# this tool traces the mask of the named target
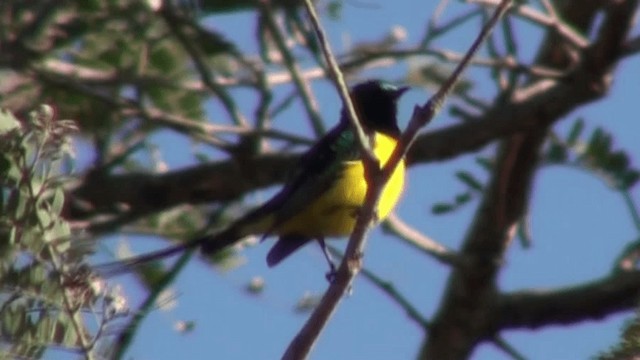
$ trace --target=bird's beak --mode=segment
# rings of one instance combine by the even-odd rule
[[[397,89],[394,93],[394,99],[396,100],[400,98],[404,93],[410,89],[410,87],[409,86],[405,86]]]

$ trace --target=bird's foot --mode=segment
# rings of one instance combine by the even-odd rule
[[[331,261],[330,264],[330,269],[325,275],[325,277],[330,284],[333,284],[336,278],[337,274],[337,270],[335,266]]]

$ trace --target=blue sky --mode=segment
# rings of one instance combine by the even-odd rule
[[[326,288],[326,263],[316,245],[309,246],[274,269],[267,269],[264,259],[272,241],[243,252],[247,264],[229,272],[218,272],[194,260],[174,285],[178,303],[172,311],[155,311],[146,321],[128,355],[135,360],[184,358],[195,359],[278,359],[306,319],[307,314],[296,314],[293,309],[298,299],[306,293],[321,294]],[[624,245],[638,237],[621,198],[598,179],[575,170],[549,166],[538,173],[531,202],[532,248],[524,250],[516,241],[509,250],[507,262],[500,278],[500,287],[505,290],[554,288],[603,276],[611,269],[613,260]],[[362,277],[356,281],[352,295],[345,299],[312,353],[311,359],[403,359],[415,357],[424,335],[418,326],[406,317],[402,309]],[[453,177],[455,171],[465,169],[484,181],[488,175],[473,163],[473,156],[462,156],[454,161],[421,165],[410,169],[406,192],[397,212],[404,221],[452,249],[458,247],[477,206],[475,201],[451,215],[437,216],[430,212],[432,203],[450,200],[465,187]],[[434,260],[417,253],[397,239],[383,235],[377,228],[372,232],[365,258],[365,266],[393,284],[428,318],[437,310],[449,269]],[[523,330],[503,333],[504,338],[529,359],[584,359],[608,348],[618,337],[620,325],[627,316],[616,315],[602,320],[569,327],[551,327],[533,332]],[[416,2],[354,2],[344,2],[343,18],[337,21],[322,19],[337,52],[344,47],[344,33],[350,33],[354,42],[380,39],[392,25],[404,26],[409,34],[406,43],[412,44],[419,38],[436,2],[427,2],[417,9]],[[562,134],[579,115],[586,119],[588,131],[603,125],[615,135],[615,146],[627,150],[637,167],[640,145],[636,137],[640,132],[635,100],[640,92],[640,62],[637,58],[622,65],[612,89],[610,98],[579,109],[555,128]],[[253,17],[243,14],[208,19],[208,23],[250,49],[254,48]],[[189,142],[164,133],[155,139],[162,150],[171,145],[174,150],[163,153],[164,159],[174,170],[193,161]],[[337,96],[326,84],[314,83],[326,125],[332,127],[340,109]],[[468,27],[437,42],[441,47],[463,52],[472,40]],[[429,94],[417,87],[401,100],[400,120],[405,125],[414,104],[424,102]],[[534,54],[537,31],[527,25],[518,35],[523,56],[527,61]],[[308,135],[308,126],[299,106],[294,106],[281,121]],[[490,344],[479,346],[473,359],[508,359]],[[267,285],[261,295],[250,295],[244,291],[245,284],[255,276],[263,277]],[[485,74],[473,70],[472,79],[486,82],[477,84],[481,98],[494,91]],[[402,77],[406,64],[395,68],[368,74],[392,80]],[[196,321],[195,331],[182,335],[173,330],[178,320]],[[125,279],[126,291],[134,304],[141,292],[130,279]],[[445,126],[455,121],[444,111],[435,121],[433,128]],[[248,199],[264,199],[271,192],[262,192]],[[493,148],[488,146],[481,154],[491,155]],[[454,5],[444,18],[454,15]],[[637,186],[633,197],[640,202]],[[251,106],[244,113],[251,115]],[[151,241],[152,246],[164,244]]]

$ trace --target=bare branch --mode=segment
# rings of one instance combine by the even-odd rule
[[[519,352],[510,344],[504,339],[500,337],[495,337],[492,341],[496,347],[503,351],[506,354],[511,358],[515,360],[526,360],[527,358]]]
[[[190,56],[202,81],[217,97],[226,109],[236,125],[243,126],[248,125],[245,117],[239,110],[234,100],[222,86],[216,82],[214,77],[206,63],[203,55],[198,47],[183,32],[179,25],[180,22],[173,7],[170,2],[166,2],[161,9],[160,14],[176,39]]]
[[[271,154],[258,157],[243,158],[242,161],[221,161],[162,174],[153,174],[137,173],[118,175],[110,175],[98,171],[87,174],[81,186],[73,191],[72,202],[66,215],[73,219],[82,220],[90,216],[109,214],[117,219],[106,223],[96,224],[88,230],[96,232],[112,231],[114,225],[131,222],[143,216],[184,203],[200,204],[214,200],[224,202],[237,199],[249,191],[275,184],[283,179],[289,168],[298,158],[293,154]]]
[[[497,301],[497,306],[493,324],[495,329],[505,329],[524,328],[533,329],[550,325],[566,325],[589,320],[599,320],[611,314],[634,309],[640,296],[640,272],[636,271],[616,273],[585,284],[551,290],[527,290],[501,295]]]
[[[404,309],[408,317],[419,325],[423,330],[428,330],[430,326],[429,320],[425,318],[415,306],[408,301],[396,288],[393,283],[384,280],[371,271],[366,268],[362,268],[362,275],[370,281],[394,301],[403,309]]]
[[[335,279],[321,300],[319,305],[293,340],[284,355],[282,359],[299,359],[307,357],[325,325],[350,287],[355,277],[362,268],[362,256],[364,249],[366,233],[376,211],[377,203],[383,187],[415,139],[419,130],[431,121],[450,93],[476,52],[510,4],[510,0],[504,0],[475,39],[464,58],[434,96],[424,106],[416,106],[412,117],[406,130],[402,135],[394,151],[382,170],[375,172],[378,168],[376,161],[372,162],[365,161],[365,174],[373,174],[368,179],[369,183],[365,200],[349,240],[344,258],[336,274]],[[325,53],[339,82],[341,75],[329,52]],[[314,11],[312,3],[308,0],[305,3],[313,17]],[[346,92],[344,85],[340,82],[341,92]],[[342,94],[345,99],[349,105],[348,94]],[[320,28],[315,21],[317,31],[321,34]],[[352,117],[356,112],[349,108]],[[357,120],[353,118],[356,128],[358,125]]]
[[[261,13],[281,55],[295,85],[301,97],[310,120],[316,136],[321,136],[324,132],[324,125],[321,117],[319,113],[319,108],[309,84],[304,78],[298,65],[286,43],[284,36],[274,17],[274,13],[270,7],[268,1],[260,1]]]
[[[624,55],[627,56],[634,55],[640,52],[640,35],[633,38],[629,39],[626,43],[624,51]]]
[[[462,265],[463,260],[452,250],[447,248],[443,245],[414,229],[403,221],[394,213],[391,213],[382,226],[384,231],[394,235],[403,240],[415,248],[433,257],[442,263],[449,265]]]
[[[492,306],[497,292],[495,280],[503,261],[504,254],[515,233],[517,223],[526,209],[532,181],[537,165],[538,152],[547,132],[543,128],[534,133],[523,135],[516,135],[502,145],[493,176],[462,247],[461,256],[472,259],[472,266],[454,268],[444,297],[433,323],[433,331],[429,333],[429,341],[424,349],[426,358],[439,358],[446,353],[455,358],[466,358],[472,350],[479,339],[486,336],[486,313]],[[472,328],[467,325],[471,322],[476,323]],[[473,298],[473,306],[467,303]]]
[[[385,293],[388,296],[405,311],[408,317],[419,325],[422,329],[427,330],[430,325],[428,320],[421,313],[395,286],[392,282],[383,279],[372,271],[363,266],[361,272],[362,276],[368,280],[381,291]],[[334,256],[338,256],[341,260],[345,255],[332,246],[328,246],[328,248]]]
[[[282,359],[302,359],[307,357],[341,300],[347,292],[361,267],[361,258],[365,240],[365,236],[374,217],[376,204],[383,187],[389,178],[388,176],[380,181],[368,184],[365,201],[358,216],[348,243],[346,252],[331,284],[318,305],[304,325],[290,343],[283,355]],[[365,175],[373,170],[379,169],[379,163],[367,145],[368,141],[351,100],[341,71],[337,64],[321,26],[313,4],[310,0],[306,0],[305,5],[315,31],[321,45],[322,50],[339,92],[353,129],[356,133],[361,149]],[[392,169],[396,166],[396,162]]]
[[[543,26],[554,30],[561,36],[576,48],[581,49],[586,48],[589,44],[588,40],[583,37],[559,18],[554,8],[548,3],[548,2],[544,2],[549,6],[545,6],[548,13],[546,14],[541,13],[529,6],[521,5],[514,8],[514,13],[523,18]],[[476,3],[488,6],[496,6],[500,2],[497,0],[473,0],[472,3]]]

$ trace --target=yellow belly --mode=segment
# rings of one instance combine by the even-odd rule
[[[341,237],[349,235],[352,231],[360,208],[364,201],[367,189],[367,184],[364,177],[364,169],[361,161],[353,161],[346,163],[339,177],[331,188],[317,200],[310,203],[308,207],[275,229],[274,234],[301,234],[308,237]],[[405,165],[403,160],[398,165],[383,190],[378,206],[377,212],[379,221],[385,219],[395,206],[404,188],[404,179]],[[396,140],[385,135],[377,134],[376,139],[375,153],[382,165],[386,164],[395,147]]]

